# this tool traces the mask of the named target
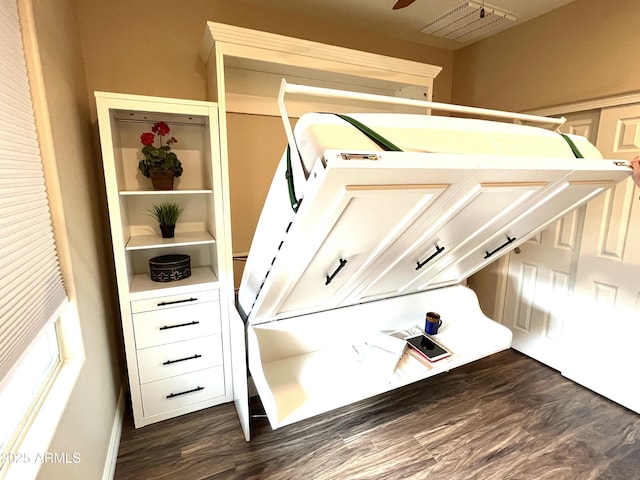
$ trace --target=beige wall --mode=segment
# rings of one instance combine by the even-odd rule
[[[637,32],[640,21],[640,3],[636,0],[617,0],[613,2],[598,0],[577,0],[564,7],[486,40],[456,52],[452,98],[454,102],[510,110],[520,111],[640,90],[640,63],[636,54],[640,49],[640,36]]]
[[[266,8],[255,8],[230,0],[187,0],[180,2],[173,0],[140,1],[114,0],[107,2],[95,0],[78,0],[77,4],[89,93],[94,90],[206,100],[205,67],[196,55],[207,21],[215,21],[282,34],[440,65],[443,69],[434,86],[436,100],[446,101],[450,99],[453,57],[451,52],[378,36],[354,28],[347,30],[329,25],[320,26],[308,19],[277,13]]]
[[[286,139],[280,119],[256,115],[228,114],[227,121],[229,158],[238,160],[229,163],[229,174],[231,186],[232,224],[232,232],[234,240],[234,254],[247,252],[274,172],[282,154]],[[243,261],[235,261],[234,265],[235,281],[239,284],[244,265]],[[269,138],[270,142],[251,141],[255,138]]]
[[[68,454],[79,453],[81,462],[77,464],[44,464],[38,477],[44,479],[101,479],[121,383],[116,301],[112,265],[105,212],[104,188],[93,136],[84,70],[78,33],[75,5],[73,0],[50,1],[46,0],[34,0],[32,4],[46,97],[46,107],[50,113],[52,142],[57,167],[69,254],[63,256],[69,264],[64,266],[65,273],[72,272],[72,276],[65,279],[72,302],[76,305],[81,327],[86,359],[49,451]]]

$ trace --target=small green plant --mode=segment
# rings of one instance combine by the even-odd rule
[[[153,216],[157,220],[160,225],[175,225],[180,215],[184,210],[178,203],[172,202],[164,202],[157,205],[154,204],[152,208],[148,210],[150,216]]]

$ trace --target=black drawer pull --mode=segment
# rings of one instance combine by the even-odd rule
[[[181,324],[171,325],[159,327],[159,330],[165,330],[182,327],[196,325],[200,323],[199,321],[194,321],[190,322]]]
[[[195,354],[195,355],[174,360],[168,360],[164,362],[163,361],[163,365],[169,365],[189,360],[201,358],[203,356],[199,354]]]
[[[197,298],[192,297],[192,298],[180,300],[166,302],[162,302],[157,304],[158,307],[172,305],[196,301],[199,299]]]
[[[345,259],[340,258],[339,261],[339,265],[335,271],[330,275],[327,275],[326,278],[325,285],[329,285],[340,271],[347,263],[347,260]]]
[[[486,259],[492,256],[496,253],[510,244],[516,240],[516,237],[509,237],[507,234],[507,241],[503,244],[492,251],[491,252],[487,251],[485,253],[484,259]]]
[[[434,253],[422,262],[417,262],[417,266],[416,266],[415,270],[419,270],[420,269],[434,258],[445,250],[445,247],[440,247],[437,245],[435,247],[436,249],[435,253]]]
[[[175,398],[176,397],[187,394],[199,391],[204,390],[204,387],[200,386],[197,387],[193,389],[181,392],[176,393],[172,393],[166,396],[167,399]]]

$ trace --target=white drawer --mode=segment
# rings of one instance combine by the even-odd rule
[[[217,290],[205,290],[201,291],[191,292],[183,294],[163,296],[141,300],[131,301],[131,308],[132,314],[149,311],[163,310],[178,307],[205,302],[219,301],[219,295]]]
[[[223,364],[223,356],[221,335],[213,335],[205,337],[139,350],[137,354],[140,383],[146,383],[216,366]]]
[[[219,302],[206,302],[162,310],[138,313],[133,315],[133,320],[136,348],[139,349],[172,343],[220,333],[221,329]]]
[[[158,381],[147,383],[141,386],[143,410],[145,417],[149,417],[181,408],[196,403],[201,402],[225,395],[224,377],[223,366],[216,367]]]

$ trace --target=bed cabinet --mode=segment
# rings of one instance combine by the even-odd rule
[[[431,100],[433,93],[433,81],[442,69],[440,66],[397,58],[265,32],[214,22],[207,22],[198,54],[207,67],[210,100],[216,100],[225,111],[263,115],[279,115],[277,99],[281,81],[284,76],[291,82],[377,94],[395,95],[399,97]],[[394,111],[394,107],[342,100],[299,97],[291,101],[289,112],[293,118],[309,111],[342,111],[346,103],[354,111]]]
[[[415,99],[432,100],[434,80],[442,68],[438,66],[386,56],[213,22],[207,22],[198,54],[206,65],[209,100],[216,101],[220,109],[220,128],[222,164],[225,169],[229,135],[226,121],[228,113],[279,116],[278,94],[283,76],[293,82]],[[246,438],[251,438],[248,411],[246,329],[243,320],[238,313],[232,310],[231,317],[234,399]],[[352,111],[396,111],[396,106],[313,98],[302,95],[291,100],[289,112],[291,117],[297,117],[309,111],[341,111],[347,103]],[[256,154],[233,159],[234,162],[241,162],[245,171],[262,171],[265,161],[261,147],[256,147]],[[322,255],[328,255],[312,267],[319,269],[332,268],[334,272],[341,263],[328,246]],[[264,254],[257,261],[269,264],[278,248],[279,240],[274,244],[264,245]],[[348,277],[340,273],[328,287],[342,292],[341,282]],[[363,252],[360,258],[364,261],[373,242],[363,242],[354,247]],[[269,228],[285,232],[287,223],[275,219]],[[241,249],[246,249],[252,238],[237,238],[237,242]],[[241,223],[249,220],[237,219],[241,226],[238,231],[253,231],[253,225],[244,229]],[[243,196],[243,201],[234,212],[242,212],[248,197]],[[228,301],[232,306],[235,298],[231,295],[220,301]],[[294,295],[291,299],[291,308],[295,308],[298,301]],[[256,135],[255,144],[260,146],[264,140]],[[352,268],[358,263],[353,260],[347,267]],[[262,206],[258,204],[254,206],[257,212]],[[238,192],[246,185],[237,185]],[[320,281],[327,281],[324,274]]]
[[[443,372],[510,347],[511,331],[482,314],[474,293],[460,284],[471,273],[503,255],[549,223],[628,176],[628,170],[614,162],[600,159],[577,159],[560,150],[557,158],[452,156],[428,153],[370,153],[366,159],[355,162],[327,149],[324,161],[317,161],[305,185],[305,196],[279,245],[276,257],[263,270],[262,283],[255,289],[244,277],[241,289],[253,292],[256,300],[241,303],[246,319],[249,370],[273,428],[278,428],[330,410]],[[426,311],[440,312],[444,322],[436,337],[454,355],[431,364],[420,363],[405,352],[396,369],[360,353],[360,347],[382,332],[404,338],[423,328]],[[280,193],[268,199],[247,264],[249,271],[263,267],[253,263],[255,253],[262,262],[262,244],[270,244],[271,219],[291,211],[288,198]],[[274,181],[286,192],[286,176],[276,174]],[[375,279],[383,279],[385,288],[373,292]],[[536,169],[525,168],[535,162]]]
[[[233,283],[230,263],[228,191],[226,171],[221,165],[218,109],[216,103],[96,92],[97,108],[119,302],[130,391],[135,425],[139,427],[199,409],[229,401],[233,398],[231,375],[228,302],[222,300],[233,296]],[[138,171],[138,161],[142,158],[140,136],[160,120],[166,122],[171,129],[170,134],[179,141],[171,147],[183,164],[184,173],[175,179],[174,191],[154,191],[150,181]],[[151,281],[148,261],[155,256],[185,253],[190,256],[191,275],[180,280],[165,282]],[[177,223],[174,238],[162,238],[157,223],[149,214],[149,208],[163,202],[177,202],[184,210]]]
[[[510,251],[548,223],[624,178],[629,172],[615,162],[602,160],[599,152],[584,139],[574,138],[587,160],[575,156],[569,142],[552,129],[564,120],[429,103],[438,67],[209,22],[198,54],[207,66],[209,97],[219,103],[221,111],[281,116],[292,155],[282,154],[257,226],[238,293],[238,312],[231,312],[234,399],[247,441],[250,435],[246,364],[272,426],[277,428],[454,368],[510,347],[511,331],[482,314],[473,291],[461,285],[467,276]],[[425,312],[437,310],[445,321],[437,337],[454,355],[434,364],[414,363],[405,352],[396,371],[383,370],[360,355],[355,347],[380,331],[403,337],[424,325]],[[403,151],[383,151],[341,116],[303,113],[315,111],[349,113],[386,138],[390,134]],[[475,116],[500,118],[502,123],[429,115],[432,109]],[[226,157],[227,124],[221,114],[221,156]],[[550,130],[508,124],[512,121],[544,123]],[[423,115],[400,120],[397,113],[408,111]],[[393,116],[361,115],[357,112],[394,112]],[[245,165],[250,171],[252,158],[238,158]],[[300,117],[293,129],[289,118]],[[284,106],[284,93],[293,95]]]

